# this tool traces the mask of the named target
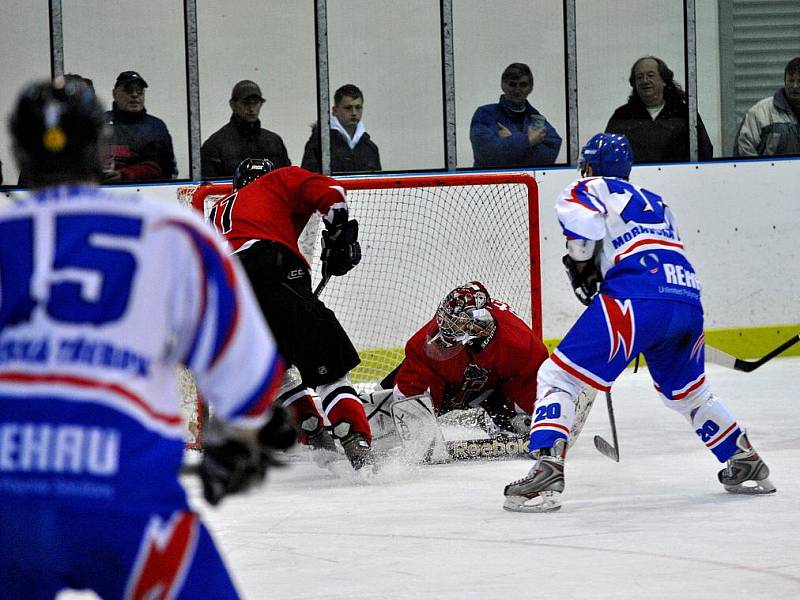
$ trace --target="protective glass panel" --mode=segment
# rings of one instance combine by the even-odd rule
[[[453,0],[453,37],[455,62],[456,114],[458,167],[488,168],[527,167],[567,162],[567,130],[563,16],[563,3],[549,0],[500,0],[493,2],[475,2],[471,0]],[[501,75],[511,63],[522,63],[528,66],[533,76],[533,88],[526,100],[536,112],[544,116],[548,124],[543,137],[534,131],[528,139],[528,128],[536,130],[541,123],[531,112],[512,112],[510,105],[499,97],[503,94]],[[512,101],[519,108],[524,95],[515,86],[525,83],[523,78],[513,78],[514,72],[506,79]]]
[[[404,2],[375,2],[371,0],[327,0],[331,102],[335,90],[346,83],[353,83],[362,90],[364,97],[363,121],[365,129],[379,149],[382,169],[387,170],[408,170],[441,169],[444,164],[444,143],[439,3],[426,0],[408,0]]]
[[[0,63],[0,79],[4,83],[0,88],[0,104],[3,108],[2,133],[0,137],[0,161],[2,165],[2,185],[16,185],[18,180],[18,172],[14,163],[12,147],[5,124],[5,116],[12,110],[19,92],[31,80],[50,77],[49,32],[48,6],[46,2],[32,3],[28,0],[3,0],[3,17],[0,21],[0,56],[5,57]]]
[[[189,177],[189,158],[184,30],[184,8],[182,0],[142,0],[126,3],[85,0],[81,2],[62,2],[65,73],[77,73],[92,80],[98,97],[109,110],[112,106],[115,85],[120,74],[129,71],[137,73],[140,79],[129,79],[118,87],[118,91],[133,90],[145,80],[143,103],[148,116],[158,118],[163,123],[141,118],[141,100],[125,98],[118,107],[131,109],[115,116],[115,136],[106,167],[111,181],[162,180],[174,176],[167,132],[170,136],[178,178]]]
[[[578,99],[580,110],[579,141],[581,145],[595,133],[605,131],[623,133],[630,138],[636,163],[681,162],[689,159],[688,110],[683,99],[686,79],[685,72],[683,2],[679,0],[640,0],[635,3],[635,11],[630,10],[631,4],[620,0],[576,0],[578,61]],[[712,150],[708,137],[699,143],[700,157],[709,158]],[[641,57],[655,57],[661,60],[661,65],[651,60],[639,62]],[[634,75],[635,88],[630,82],[633,67],[638,62]],[[668,83],[672,77],[675,88]]]
[[[243,5],[222,0],[198,0],[198,54],[200,89],[203,178],[217,177],[230,178],[237,163],[255,153],[281,164],[287,157],[291,164],[300,165],[304,146],[317,113],[314,2],[256,2]],[[250,81],[258,85],[258,91],[245,85],[241,105],[230,105],[235,85],[241,81]],[[238,118],[230,125],[234,108],[240,111]],[[227,127],[207,146],[209,138],[223,128]],[[259,96],[265,101],[260,105]]]

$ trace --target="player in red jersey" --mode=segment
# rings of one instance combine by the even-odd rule
[[[274,168],[268,159],[245,159],[237,168],[233,178],[233,193],[217,201],[210,211],[209,219],[226,238],[243,265],[283,357],[297,368],[302,378],[285,378],[279,400],[294,415],[301,442],[327,450],[335,450],[335,443],[307,391],[308,386],[315,388],[330,423],[333,436],[339,440],[355,470],[373,463],[370,428],[362,405],[347,375],[361,360],[334,313],[312,293],[309,264],[298,248],[298,238],[312,215],[319,211],[325,226],[322,236],[323,277],[344,275],[361,261],[357,221],[349,219],[345,191],[334,179],[296,167]]]
[[[433,412],[436,416],[455,410],[482,407],[492,421],[491,430],[527,434],[536,394],[536,380],[538,368],[549,355],[544,344],[504,301],[492,300],[483,283],[473,281],[453,289],[441,302],[434,317],[407,341],[404,362],[382,382],[384,388],[393,388],[392,398],[375,392],[365,400],[371,424],[388,412],[385,399],[395,406],[404,399],[429,394]]]

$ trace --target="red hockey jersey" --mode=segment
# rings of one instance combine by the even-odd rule
[[[547,350],[531,329],[502,302],[492,300],[490,310],[497,324],[495,335],[480,352],[474,352],[468,345],[453,355],[442,356],[427,346],[438,329],[434,318],[410,338],[405,347],[405,360],[395,378],[396,389],[406,397],[421,394],[429,389],[437,412],[441,414],[450,410],[467,408],[478,405],[493,390],[500,390],[510,411],[531,414],[536,396],[536,380],[539,367],[548,356]]]
[[[275,241],[289,248],[308,264],[298,248],[298,239],[312,214],[318,211],[326,218],[335,209],[346,209],[345,190],[334,179],[292,166],[278,169],[259,178],[235,192],[217,201],[212,208],[208,218],[225,237],[235,252],[245,249],[258,240]]]

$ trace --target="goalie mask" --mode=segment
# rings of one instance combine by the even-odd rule
[[[484,346],[493,335],[496,329],[496,324],[490,310],[491,297],[483,284],[475,280],[454,289],[444,298],[437,309],[435,317],[437,328],[436,334],[429,338],[429,344],[437,346],[439,350],[458,349],[476,340],[484,340]]]

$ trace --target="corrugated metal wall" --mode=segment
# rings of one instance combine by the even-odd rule
[[[800,55],[800,0],[719,0],[720,56],[724,153],[731,153],[736,132],[746,110],[759,100],[774,93],[783,83],[783,73],[786,63],[792,58]]]

